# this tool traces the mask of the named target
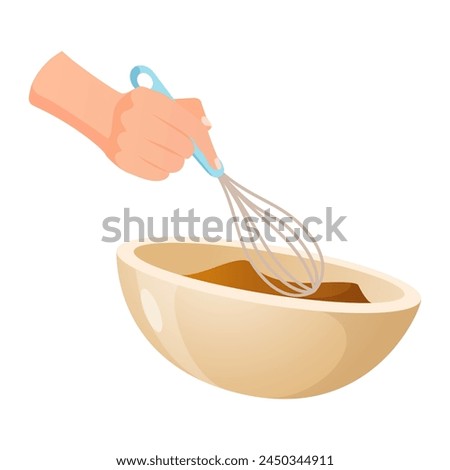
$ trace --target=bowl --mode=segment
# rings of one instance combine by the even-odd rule
[[[118,270],[124,297],[137,325],[145,336],[162,355],[175,365],[198,379],[225,389],[253,396],[276,398],[296,398],[323,394],[347,385],[364,375],[384,359],[400,340],[410,325],[419,307],[420,297],[415,290],[401,281],[371,269],[331,258],[325,258],[325,281],[353,282],[358,284],[370,303],[353,303],[298,299],[237,289],[190,278],[184,275],[202,271],[223,264],[245,258],[239,244],[232,242],[209,243],[205,242],[189,243],[171,240],[162,243],[142,242],[127,242],[118,248]],[[275,249],[289,268],[297,265],[295,257],[280,249]]]

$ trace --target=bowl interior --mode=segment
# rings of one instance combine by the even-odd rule
[[[245,259],[245,254],[240,246],[229,244],[183,243],[169,243],[155,244],[150,243],[138,245],[134,250],[134,255],[139,259],[150,265],[178,275],[192,274],[234,261]],[[324,282],[352,282],[358,284],[364,294],[371,303],[392,302],[403,298],[408,287],[399,281],[383,274],[366,268],[337,260],[326,259]],[[280,252],[276,254],[282,263],[297,276],[307,281],[306,274],[295,256]],[[269,256],[264,252],[262,256]]]

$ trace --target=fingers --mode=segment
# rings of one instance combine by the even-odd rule
[[[190,138],[154,116],[146,116],[142,121],[140,132],[129,130],[122,132],[118,137],[118,141],[120,148],[132,148],[138,145],[142,145],[142,141],[146,140],[166,149],[176,155],[186,158],[191,156],[194,150],[194,146]]]
[[[161,169],[140,158],[136,158],[135,154],[131,154],[126,151],[121,151],[115,155],[113,160],[116,165],[123,170],[129,173],[149,180],[158,181],[164,180],[169,176],[169,172]]]
[[[121,149],[130,155],[135,155],[156,167],[162,170],[170,173],[179,171],[184,165],[185,158],[192,155],[193,147],[192,142],[188,139],[180,134],[182,137],[181,145],[187,139],[187,145],[185,148],[179,147],[174,148],[173,142],[169,142],[172,147],[166,147],[160,143],[151,141],[141,136],[136,136],[130,133],[123,132],[118,138],[118,142]]]
[[[141,122],[146,124],[144,132],[150,140],[154,140],[151,127],[154,125],[154,119],[150,119],[151,115],[173,128],[187,137],[193,139],[197,144],[204,154],[212,168],[219,169],[221,165],[208,134],[208,131],[211,126],[208,120],[202,119],[204,116],[204,111],[201,102],[195,99],[172,100],[162,94],[143,87],[133,90],[132,100],[138,105],[146,117],[143,116]]]
[[[185,158],[170,151],[152,142],[146,140],[142,140],[137,145],[136,152],[142,159],[162,170],[166,172],[173,173],[181,170],[185,162]]]
[[[162,94],[146,88],[140,87],[127,94],[128,104],[122,112],[115,136],[116,148],[110,156],[116,164],[124,170],[147,179],[156,180],[164,179],[171,173],[178,171],[183,167],[185,159],[194,153],[194,141],[204,154],[212,168],[220,168],[221,165],[208,134],[211,125],[206,118],[202,104],[199,99],[172,100]]]

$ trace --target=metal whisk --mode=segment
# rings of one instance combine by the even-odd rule
[[[262,280],[274,290],[283,295],[294,297],[302,297],[313,294],[319,287],[323,279],[324,271],[324,262],[322,253],[317,243],[299,220],[285,210],[243,186],[228,176],[223,174],[219,179],[228,202],[241,245],[248,260]],[[275,242],[274,232],[295,256],[299,262],[296,270],[294,263],[287,263],[286,256],[273,251],[266,238],[272,237]],[[316,260],[309,248],[308,242],[316,254]],[[241,220],[237,215],[237,210],[243,215]],[[243,228],[249,235],[243,233]],[[309,282],[305,283],[305,277]]]
[[[225,174],[223,166],[219,169],[212,168],[203,153],[194,142],[194,157],[211,176],[218,178],[224,192],[233,217],[234,224],[245,255],[258,275],[271,289],[280,294],[291,297],[303,297],[313,294],[319,287],[324,277],[324,259],[316,240],[310,235],[306,227],[292,215],[280,207],[246,188]],[[132,69],[130,76],[131,82],[135,88],[139,87],[138,79],[139,75],[144,74],[150,77],[152,81],[151,89],[173,98],[152,70],[145,66],[137,66]],[[276,241],[276,237],[270,240],[274,232],[295,257],[279,253],[271,248],[268,241]],[[243,215],[242,219],[237,216],[238,212]]]

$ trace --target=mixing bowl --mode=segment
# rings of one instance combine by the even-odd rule
[[[289,398],[313,396],[334,390],[352,382],[368,372],[387,356],[403,336],[411,323],[420,304],[419,295],[414,289],[400,281],[370,269],[335,259],[325,258],[325,281],[357,283],[370,303],[351,303],[298,299],[248,291],[197,280],[184,276],[244,258],[240,245],[228,242],[214,243],[183,243],[170,240],[164,243],[140,242],[124,243],[118,250],[118,267],[121,285],[128,306],[141,331],[157,350],[176,366],[201,380],[232,391],[260,397]],[[297,259],[277,249],[289,269],[297,269]]]

